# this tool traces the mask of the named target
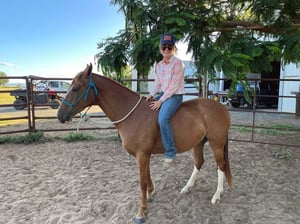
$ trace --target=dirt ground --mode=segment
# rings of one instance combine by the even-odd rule
[[[138,209],[140,196],[138,172],[135,158],[128,155],[119,142],[115,130],[96,131],[102,135],[101,139],[96,141],[68,142],[60,140],[37,144],[22,145],[12,144],[0,145],[0,224],[114,224],[133,223],[133,218]],[[166,170],[162,165],[163,161],[162,155],[153,155],[151,162],[152,176],[156,189],[153,201],[149,203],[146,224],[269,224],[295,224],[300,222],[300,177],[300,153],[299,148],[291,147],[229,141],[229,156],[233,178],[233,188],[229,189],[226,183],[221,203],[213,206],[210,202],[211,198],[216,189],[217,177],[215,162],[210,147],[206,145],[205,156],[205,162],[201,170],[201,175],[191,192],[186,194],[179,194],[192,173],[193,168],[191,151],[178,155],[176,165]],[[299,144],[300,132],[295,132],[288,134],[260,134],[259,138]],[[246,138],[249,133],[236,129],[229,134],[233,138]],[[63,135],[67,133],[48,133],[48,135]]]

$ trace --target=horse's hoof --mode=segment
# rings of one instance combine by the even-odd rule
[[[192,189],[192,187],[184,187],[181,191],[180,193],[182,194],[189,193]]]
[[[152,194],[147,194],[147,202],[152,202],[153,200],[153,195],[155,194],[155,190],[154,190],[150,193]]]
[[[214,205],[219,204],[221,200],[220,198],[212,198],[211,203]]]
[[[145,218],[139,217],[140,218],[135,217],[134,220],[135,223],[137,224],[141,224],[145,222]]]

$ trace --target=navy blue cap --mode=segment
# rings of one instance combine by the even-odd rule
[[[160,46],[165,45],[163,44],[175,45],[175,41],[173,35],[171,34],[163,34],[160,40]]]

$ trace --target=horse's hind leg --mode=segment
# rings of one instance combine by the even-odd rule
[[[209,142],[214,154],[217,166],[217,172],[218,178],[217,189],[213,196],[211,200],[211,203],[214,204],[219,203],[221,200],[221,196],[223,192],[224,180],[225,175],[224,174],[225,166],[224,151],[224,147],[225,143],[223,144],[213,141],[209,141]]]
[[[224,173],[223,171],[219,169],[219,166],[217,170],[218,178],[218,182],[217,189],[211,200],[211,203],[214,204],[219,203],[221,200],[221,195],[223,192],[224,177]]]
[[[203,141],[193,148],[194,160],[194,169],[190,178],[185,186],[181,191],[180,193],[186,193],[190,191],[194,185],[194,184],[200,173],[200,169],[202,166],[204,162],[203,151],[203,147],[206,141],[206,139],[203,140]]]

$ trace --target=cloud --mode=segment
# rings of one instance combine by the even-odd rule
[[[16,65],[6,62],[0,61],[0,65],[2,65],[10,67],[14,67]]]
[[[14,64],[2,61],[0,61],[0,65],[6,66],[12,68],[18,69],[18,66],[14,65]]]

